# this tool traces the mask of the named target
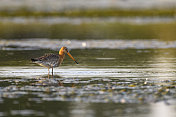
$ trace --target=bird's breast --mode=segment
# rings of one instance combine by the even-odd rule
[[[62,63],[65,57],[65,55],[59,55],[59,65]]]

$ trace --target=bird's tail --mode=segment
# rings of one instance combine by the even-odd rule
[[[34,62],[39,61],[37,59],[33,58],[31,58],[31,61]]]

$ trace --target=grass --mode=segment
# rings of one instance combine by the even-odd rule
[[[14,39],[35,38],[39,38],[70,39],[156,39],[171,40],[175,40],[176,24],[175,22],[167,24],[147,24],[139,25],[135,24],[117,23],[118,22],[102,24],[103,23],[91,23],[73,24],[54,24],[34,23],[22,24],[10,23],[6,22],[8,23],[0,23],[0,38],[7,39]]]

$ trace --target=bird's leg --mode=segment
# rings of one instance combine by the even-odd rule
[[[53,66],[52,68],[52,77],[53,75]]]
[[[49,73],[50,73],[49,68],[48,67],[48,79],[50,75]]]

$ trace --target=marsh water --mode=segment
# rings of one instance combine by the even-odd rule
[[[106,116],[110,117],[118,116],[123,117],[130,116],[145,117],[152,116],[150,117],[162,116],[175,117],[176,100],[176,92],[175,88],[176,84],[176,59],[175,48],[144,48],[140,49],[127,47],[122,49],[110,49],[106,48],[92,49],[85,48],[79,49],[70,49],[70,52],[80,64],[76,65],[67,55],[63,64],[59,67],[54,69],[54,77],[47,78],[47,69],[38,66],[30,62],[30,58],[42,55],[45,53],[58,53],[59,48],[55,50],[49,49],[41,49],[28,46],[24,47],[20,47],[14,46],[5,46],[1,48],[0,55],[0,116],[54,116],[52,117],[61,116],[78,116],[94,117],[92,116],[101,117]],[[24,44],[24,41],[16,41],[20,44]]]

